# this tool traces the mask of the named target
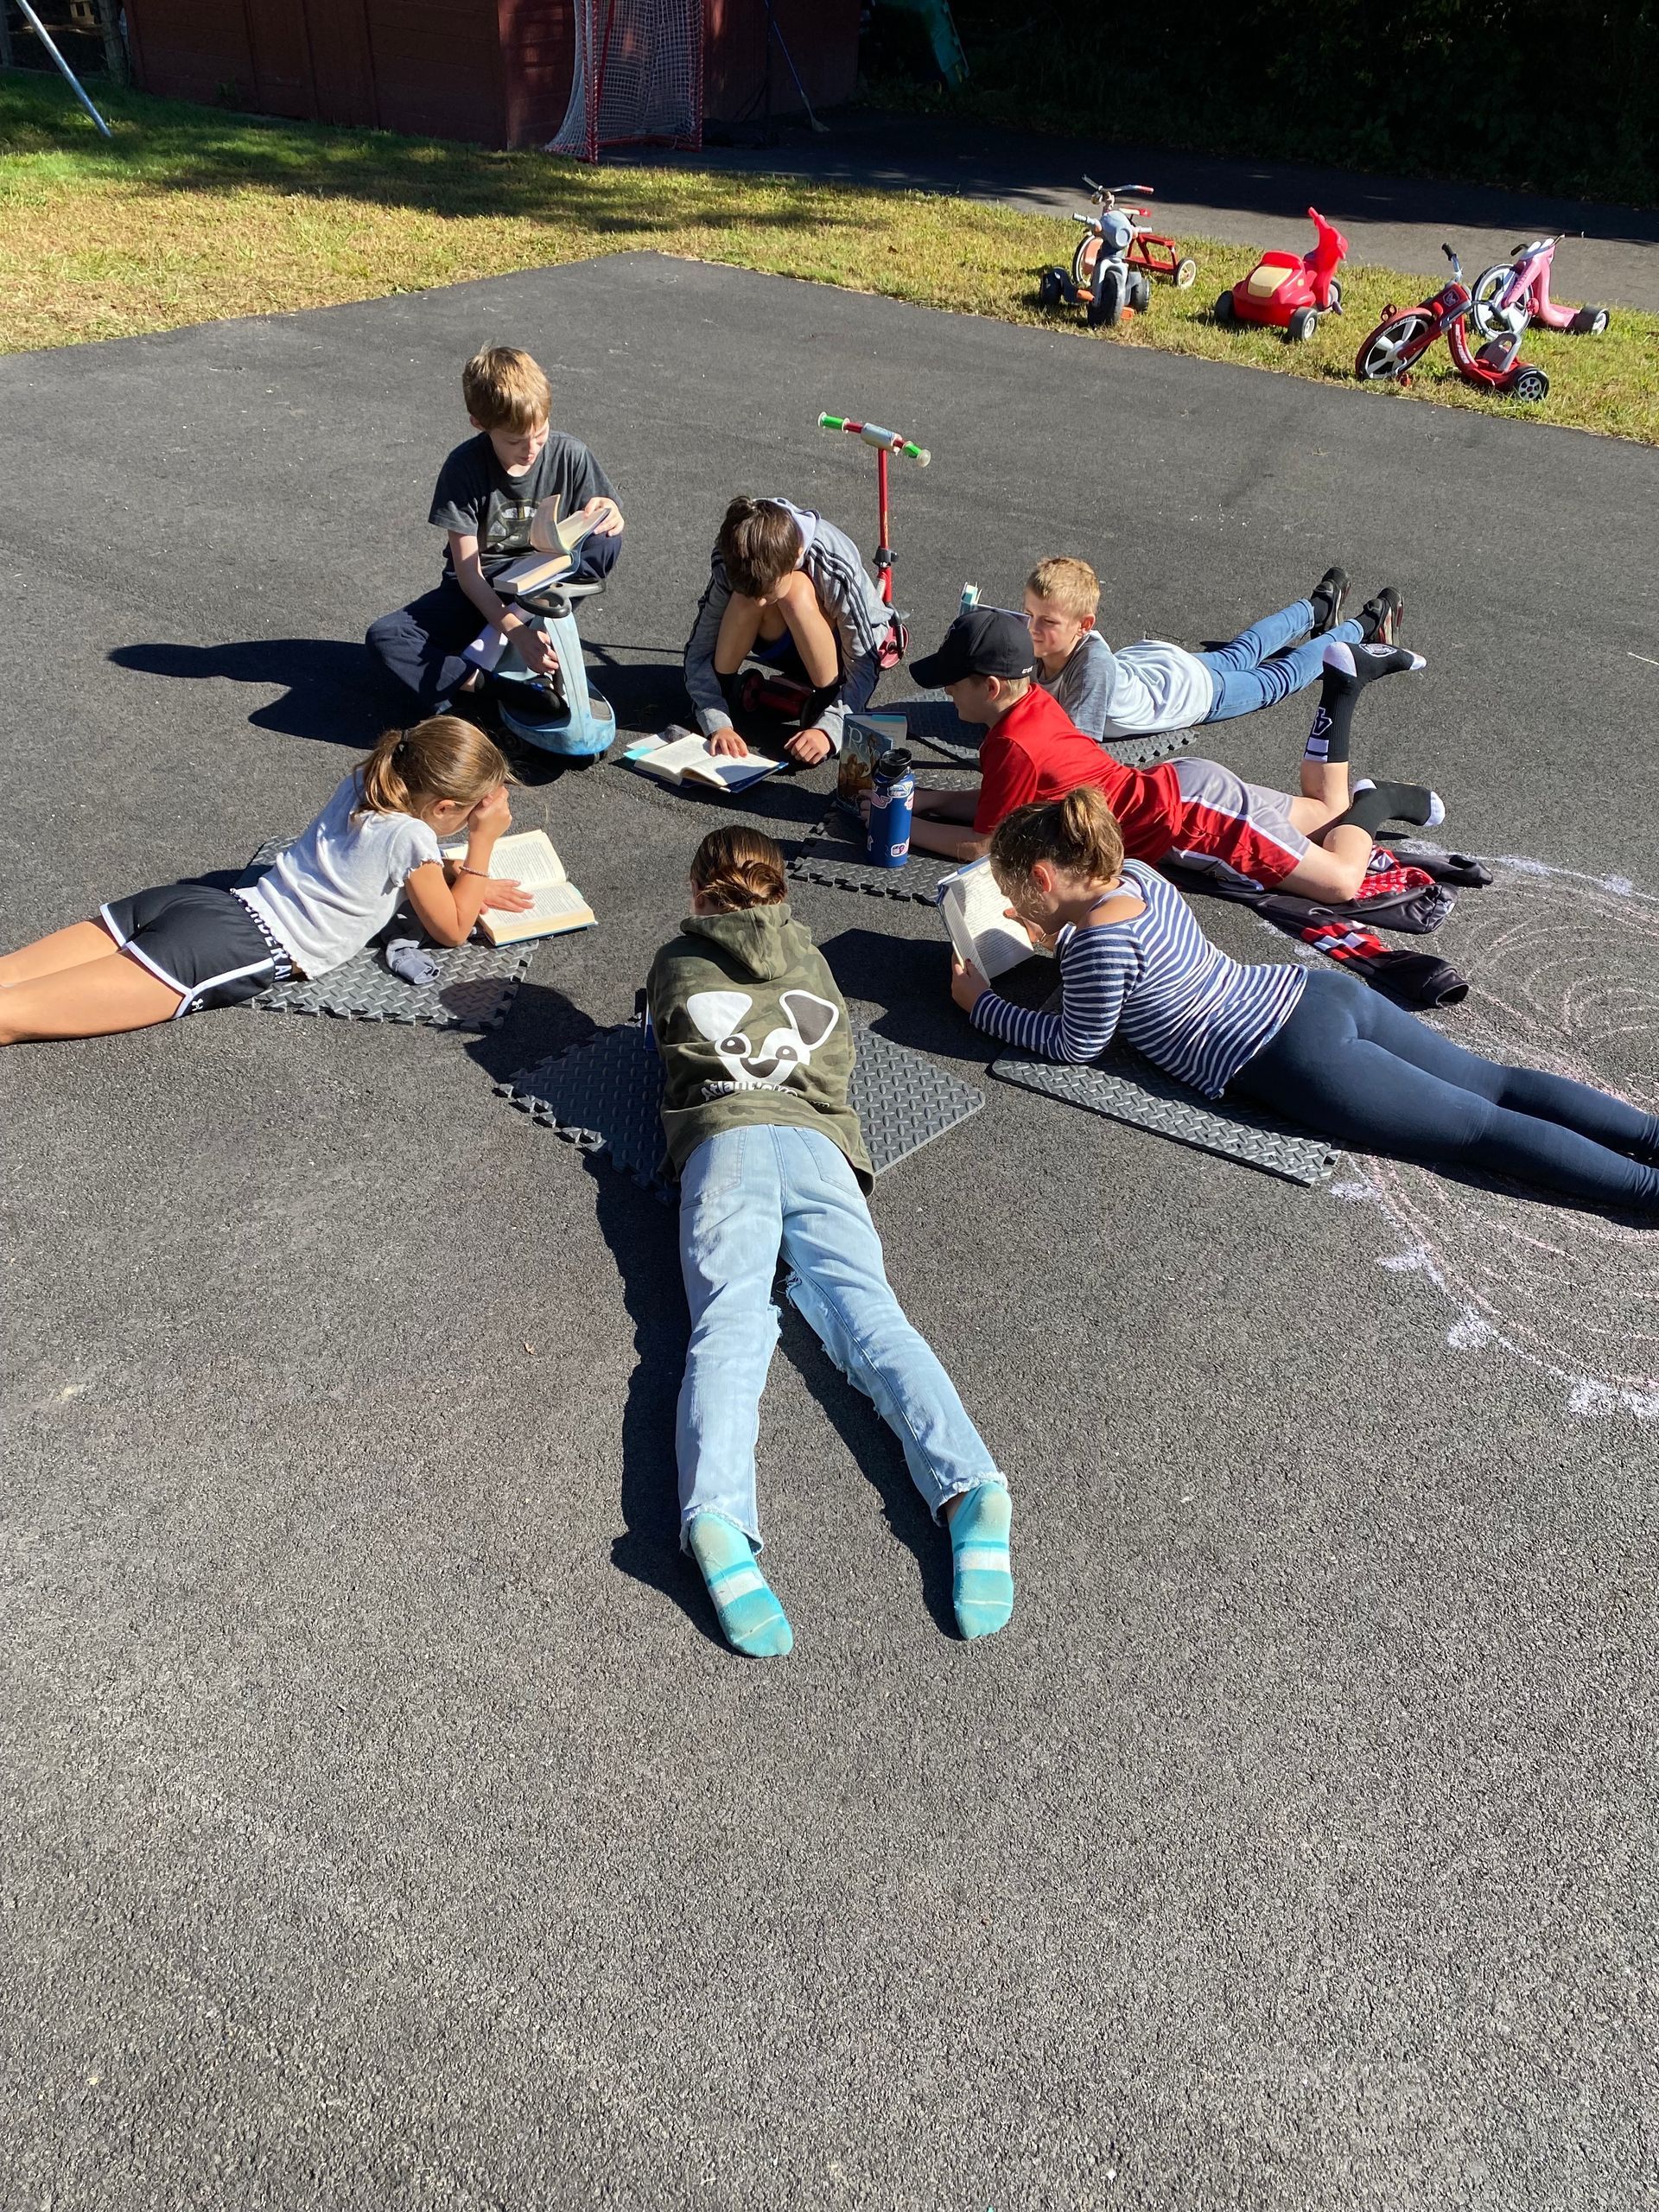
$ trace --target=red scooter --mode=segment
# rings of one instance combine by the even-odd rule
[[[1403,311],[1390,303],[1379,324],[1362,343],[1356,357],[1355,373],[1361,381],[1390,381],[1407,385],[1413,369],[1438,339],[1444,335],[1459,375],[1471,385],[1535,404],[1547,397],[1550,380],[1542,370],[1519,359],[1520,331],[1507,331],[1475,350],[1471,347],[1466,325],[1475,304],[1470,288],[1464,283],[1459,257],[1449,245],[1442,245],[1452,269],[1451,280],[1428,300]]]

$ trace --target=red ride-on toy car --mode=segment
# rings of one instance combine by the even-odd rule
[[[1312,207],[1306,211],[1318,235],[1313,251],[1300,257],[1278,251],[1265,254],[1254,270],[1217,299],[1215,319],[1224,326],[1246,323],[1281,328],[1287,341],[1300,342],[1310,338],[1321,315],[1341,313],[1341,287],[1334,274],[1348,251],[1348,240]]]

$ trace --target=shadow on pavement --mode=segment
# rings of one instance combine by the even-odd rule
[[[395,696],[369,660],[360,639],[279,639],[231,641],[213,645],[144,641],[117,648],[107,656],[115,665],[137,672],[190,681],[217,679],[236,683],[286,687],[283,696],[253,710],[245,719],[256,728],[365,750],[394,715]]]

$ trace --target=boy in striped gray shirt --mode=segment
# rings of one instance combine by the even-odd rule
[[[809,766],[839,750],[845,718],[867,706],[881,671],[902,657],[904,635],[851,538],[817,513],[781,499],[739,496],[728,505],[711,559],[710,574],[684,653],[684,678],[700,728],[715,753],[744,755],[748,748],[731,721],[747,661],[793,681],[805,691],[798,731],[784,747],[790,759]]]

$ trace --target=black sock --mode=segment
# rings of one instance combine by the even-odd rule
[[[1438,818],[1435,795],[1428,787],[1391,782],[1376,782],[1355,793],[1348,810],[1329,825],[1330,829],[1357,825],[1374,839],[1381,828],[1388,823],[1402,823],[1416,826],[1429,826]]]
[[[1422,666],[1421,658],[1402,648],[1351,644],[1333,639],[1325,648],[1321,695],[1305,749],[1305,758],[1320,764],[1345,763],[1350,758],[1351,732],[1355,709],[1364,687],[1380,676]]]

